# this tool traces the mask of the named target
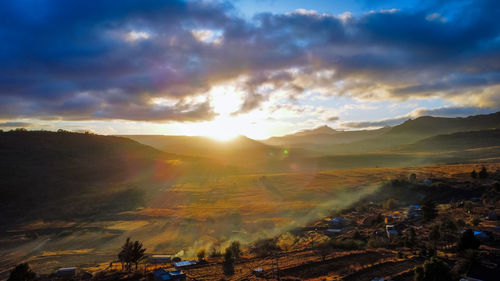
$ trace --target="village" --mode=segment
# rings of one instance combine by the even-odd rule
[[[250,245],[242,245],[234,240],[225,250],[216,247],[199,250],[196,258],[184,260],[174,255],[161,253],[146,253],[139,241],[127,241],[119,255],[120,261],[111,262],[108,268],[95,272],[77,268],[62,268],[50,275],[40,276],[38,280],[216,280],[392,280],[427,280],[426,275],[438,275],[444,280],[494,280],[500,275],[500,227],[498,222],[500,195],[499,172],[489,172],[485,171],[449,178],[430,178],[420,179],[414,174],[387,182],[377,192],[366,197],[346,209],[332,211],[331,216],[315,221],[304,227],[290,230],[275,237],[257,241]],[[135,259],[122,258],[128,246],[135,255]]]

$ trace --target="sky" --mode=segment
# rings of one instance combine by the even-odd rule
[[[500,2],[495,0],[441,1],[307,0],[164,1],[156,0],[87,1],[83,0],[6,0],[0,3],[0,129],[7,130],[19,127],[30,129],[88,131],[104,134],[153,134],[202,135],[225,139],[240,135],[261,139],[325,125],[342,130],[370,129],[400,124],[408,119],[426,115],[452,117],[492,113],[500,109]]]

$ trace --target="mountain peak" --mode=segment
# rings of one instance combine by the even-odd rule
[[[300,131],[294,134],[294,135],[298,136],[311,135],[325,134],[330,135],[338,133],[339,132],[335,130],[326,125],[322,125],[324,126],[317,127],[313,129],[305,130]]]

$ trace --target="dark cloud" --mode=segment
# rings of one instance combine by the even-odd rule
[[[0,127],[6,128],[10,128],[14,127],[18,128],[19,127],[30,127],[34,125],[34,124],[26,122],[0,122]]]
[[[0,41],[0,118],[33,118],[78,120],[91,119],[116,119],[170,121],[191,121],[208,120],[215,117],[209,100],[187,103],[185,97],[205,94],[213,85],[243,76],[248,77],[243,86],[247,96],[241,109],[235,109],[235,114],[253,111],[268,99],[273,90],[264,93],[261,86],[265,85],[288,92],[292,101],[305,90],[317,90],[330,95],[349,95],[367,99],[394,98],[403,99],[415,96],[439,95],[444,98],[453,98],[465,95],[478,95],[481,105],[500,106],[497,89],[483,90],[500,85],[500,24],[499,18],[500,2],[483,0],[462,2],[449,11],[450,3],[425,1],[417,10],[377,11],[354,17],[343,17],[298,11],[286,14],[261,13],[250,20],[240,18],[232,6],[224,2],[131,0],[113,1],[18,0],[0,2]],[[158,106],[150,102],[158,97],[166,97],[180,101],[176,105]],[[201,38],[192,30],[209,30],[214,38]],[[332,70],[332,75],[317,75],[326,70]],[[387,91],[382,97],[378,92],[381,88]],[[343,86],[335,85],[342,80]]]
[[[337,121],[339,120],[339,117],[337,116],[330,116],[332,117],[328,117],[326,120],[330,122]]]

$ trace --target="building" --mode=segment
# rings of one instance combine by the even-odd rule
[[[161,268],[159,269],[154,270],[153,274],[154,278],[155,281],[185,281],[186,279],[186,274],[181,271],[167,271]]]
[[[188,260],[186,261],[182,261],[174,263],[174,265],[176,268],[180,268],[185,267],[192,266],[197,264],[197,261],[195,260]]]
[[[395,229],[394,225],[386,225],[386,233],[388,238],[390,239],[398,235],[398,231]]]
[[[154,264],[166,264],[171,262],[172,261],[172,257],[171,255],[159,254],[155,254],[151,256],[151,262]]]
[[[328,224],[329,228],[334,229],[340,229],[346,226],[347,225],[347,221],[346,219],[342,217],[337,217],[339,218],[335,218],[328,221]]]
[[[77,273],[77,268],[75,267],[70,267],[66,268],[59,268],[56,272],[57,275],[60,276],[68,277],[75,276]]]
[[[415,219],[423,217],[422,216],[422,211],[419,205],[410,205],[407,212],[407,218],[411,219]]]

